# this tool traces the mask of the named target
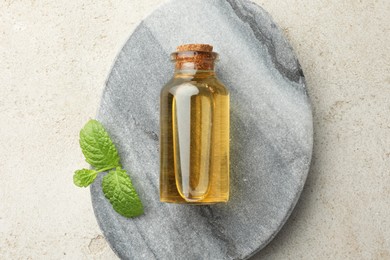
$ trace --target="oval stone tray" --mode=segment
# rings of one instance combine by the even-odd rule
[[[139,24],[119,54],[106,83],[97,117],[109,131],[120,153],[123,166],[128,172],[145,207],[145,215],[130,220],[117,214],[101,192],[101,174],[91,188],[92,202],[97,220],[108,242],[117,255],[124,259],[248,259],[266,245],[276,234],[287,220],[297,201],[304,185],[310,164],[312,149],[312,114],[301,68],[290,46],[269,15],[263,9],[251,2],[242,0],[173,0],[162,5]],[[168,56],[179,45],[185,43],[207,43],[214,46],[214,50],[220,53],[220,60],[217,66],[217,75],[231,91],[231,198],[228,203],[205,206],[180,205],[161,203],[159,199],[159,96],[161,88],[173,75],[173,67]]]

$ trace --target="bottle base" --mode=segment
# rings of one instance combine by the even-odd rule
[[[160,202],[178,204],[199,205],[209,205],[221,203],[226,203],[228,202],[228,198],[224,199],[215,199],[209,198],[203,199],[199,201],[187,201],[180,197],[179,198],[175,197],[171,198],[161,198],[160,196]]]

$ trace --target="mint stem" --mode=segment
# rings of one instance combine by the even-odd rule
[[[116,168],[116,166],[108,166],[110,167],[106,167],[99,170],[97,170],[97,174],[98,173],[110,170],[111,169]]]

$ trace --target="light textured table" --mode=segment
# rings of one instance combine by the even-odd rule
[[[158,0],[103,1],[99,2],[86,0],[81,2],[35,1],[1,1],[0,6],[0,119],[3,123],[0,129],[0,185],[0,258],[111,259],[116,257],[103,238],[94,216],[88,190],[73,187],[72,174],[75,169],[87,166],[78,147],[77,135],[83,124],[96,113],[104,83],[115,57],[138,22],[162,2]],[[313,105],[314,119],[314,156],[308,179],[300,200],[290,219],[271,244],[255,257],[270,259],[346,259],[385,259],[390,257],[389,189],[390,149],[389,85],[390,43],[389,27],[390,2],[386,0],[352,1],[282,1],[258,0],[257,3],[267,10],[281,27],[295,50],[303,68]]]

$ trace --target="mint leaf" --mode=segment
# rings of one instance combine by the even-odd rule
[[[108,134],[104,128],[101,123],[96,120],[89,120],[86,124],[80,131],[80,145],[87,162],[97,169],[97,170],[105,168],[114,168],[120,165],[120,159],[117,151],[113,143]]]
[[[86,187],[90,185],[95,179],[97,176],[98,172],[97,172],[94,170],[84,169],[79,170],[75,171],[75,173],[73,177],[74,184],[77,186],[82,187]]]
[[[113,206],[114,210],[120,214],[126,217],[135,217],[143,214],[143,206],[134,188],[130,179],[125,170],[123,170],[118,167],[116,170],[111,170],[107,175],[103,177],[102,185],[105,196],[110,202]]]

